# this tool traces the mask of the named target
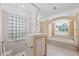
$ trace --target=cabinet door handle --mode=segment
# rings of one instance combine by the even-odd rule
[[[32,48],[34,47],[29,47]]]

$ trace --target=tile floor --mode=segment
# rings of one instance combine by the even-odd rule
[[[49,44],[48,43],[47,50],[47,56],[79,56],[79,52],[78,52],[71,50],[63,48]]]
[[[48,45],[47,45],[47,56],[79,56],[79,52],[76,51],[71,49],[63,48],[63,47],[61,47],[54,44],[48,43]],[[62,41],[60,39],[57,39],[57,40]],[[64,40],[64,38],[62,40]],[[53,38],[54,39],[54,38]],[[55,39],[56,39],[56,38]],[[55,42],[55,41],[54,41]],[[71,41],[72,42],[72,41]],[[56,42],[57,43],[57,42]],[[59,44],[59,43],[58,44]],[[63,45],[63,44],[62,44]]]

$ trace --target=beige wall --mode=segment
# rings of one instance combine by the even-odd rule
[[[77,45],[77,49],[79,52],[79,16],[77,16],[76,19],[76,35]]]
[[[74,36],[74,25],[73,16],[59,16],[61,17],[56,17],[51,20],[50,23],[54,22],[55,20],[66,19],[69,21],[69,30],[68,28],[69,32],[68,30],[68,36],[71,38],[75,37]]]
[[[48,34],[49,32],[49,37],[52,37],[52,25],[53,24],[49,23],[49,28],[48,32],[49,30]]]
[[[46,21],[41,21],[40,24],[40,32],[42,33],[46,33],[48,36],[48,22]]]
[[[51,24],[53,25],[50,27],[52,27],[51,30],[51,36],[55,35],[55,22]]]
[[[70,21],[69,22],[69,33],[68,33],[70,38],[73,38],[74,36],[74,21],[72,20]]]

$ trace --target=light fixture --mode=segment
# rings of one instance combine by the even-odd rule
[[[24,8],[25,6],[24,5],[20,6]]]

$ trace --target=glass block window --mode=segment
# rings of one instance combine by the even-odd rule
[[[22,38],[25,36],[26,32],[26,17],[25,17],[18,15],[10,13],[8,16],[8,30],[9,34],[8,32],[8,37],[13,39]]]

